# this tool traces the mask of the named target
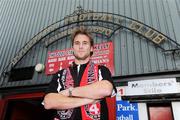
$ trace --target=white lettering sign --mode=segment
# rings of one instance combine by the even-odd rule
[[[144,80],[128,82],[128,87],[126,87],[125,94],[126,95],[140,95],[157,94],[163,94],[176,93],[180,92],[178,89],[178,83],[176,82],[176,78],[168,78],[164,79],[160,79]]]

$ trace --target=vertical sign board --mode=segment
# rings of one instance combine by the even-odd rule
[[[48,52],[48,56],[46,64],[46,75],[48,75],[56,73],[57,71],[67,67],[74,61],[73,51],[71,47],[70,49],[61,50],[51,51],[53,52]],[[103,42],[105,43],[96,44],[94,45],[93,56],[92,55],[91,59],[94,63],[101,64],[102,64],[109,68],[112,74],[114,74],[114,59],[113,46],[112,42]]]
[[[117,92],[118,90],[116,98],[116,120],[139,120],[138,109],[138,104],[136,103],[129,103],[131,102],[121,100],[121,96],[124,94],[124,90],[126,90],[122,87],[117,87]]]

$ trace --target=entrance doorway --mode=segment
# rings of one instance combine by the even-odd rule
[[[149,115],[149,120],[174,120],[173,117],[173,111],[172,113],[171,103],[150,103],[152,104],[147,104],[148,111]]]
[[[6,101],[7,104],[5,108],[4,120],[51,120],[55,111],[53,110],[48,110],[44,109],[44,107],[41,103],[43,99],[43,95],[38,96],[34,94],[22,94],[24,95],[10,96],[9,97]],[[36,96],[33,96],[34,95]]]

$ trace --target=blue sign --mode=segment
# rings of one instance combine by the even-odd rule
[[[138,107],[137,103],[131,103],[127,101],[123,101],[121,99],[120,101],[116,101],[116,120],[139,120],[138,111]]]

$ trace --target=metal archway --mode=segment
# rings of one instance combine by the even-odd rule
[[[171,51],[175,52],[180,50],[180,44],[178,43],[174,40],[157,30],[139,21],[125,16],[112,13],[102,12],[94,12],[90,10],[86,11],[80,7],[77,8],[79,9],[75,11],[71,14],[67,16],[63,19],[56,22],[48,26],[44,29],[38,33],[23,46],[11,61],[3,70],[1,74],[0,79],[5,76],[6,72],[10,71],[27,53],[34,46],[38,43],[43,40],[46,47],[47,47],[58,40],[62,39],[61,38],[69,36],[72,33],[74,28],[78,27],[83,26],[87,27],[92,32],[104,35],[106,38],[110,38],[117,30],[122,29],[132,31],[153,43],[158,47],[164,51]],[[163,42],[168,42],[172,44],[174,47],[173,49],[167,49],[162,46]],[[49,39],[43,39],[47,37],[49,37]]]

